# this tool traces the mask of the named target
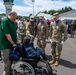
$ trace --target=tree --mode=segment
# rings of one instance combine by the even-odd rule
[[[6,16],[6,14],[5,13],[1,13],[0,16]]]
[[[17,15],[17,19],[21,19],[23,17],[19,15],[18,17]]]
[[[45,11],[47,10],[43,11],[43,13],[47,14],[51,14],[52,16],[55,12],[59,12],[60,14],[74,9],[70,8],[72,7],[67,7],[67,6],[61,9],[62,10],[58,10],[56,11],[57,10],[53,10]]]
[[[69,11],[72,10],[74,10],[70,7],[68,7]]]
[[[47,11],[45,11],[43,12],[47,14]]]
[[[28,16],[32,16],[32,14],[31,14]]]

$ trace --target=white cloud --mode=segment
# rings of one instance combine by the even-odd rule
[[[2,2],[0,2],[0,7],[0,12],[4,12],[5,11],[1,11],[2,10],[6,9],[5,8]]]
[[[46,11],[53,9],[54,10],[58,10],[66,6],[70,6],[74,9],[76,9],[76,1],[74,0],[67,1],[57,0],[59,1],[55,0],[53,1],[51,0],[35,0],[34,5],[34,12],[36,15],[39,11],[43,11],[48,10]],[[28,14],[33,13],[33,4],[31,0],[20,0],[23,1],[24,5],[25,6],[19,5],[15,5],[13,6],[13,10],[14,10],[20,15],[30,15]],[[0,2],[0,9],[1,9],[5,10],[2,2]],[[18,3],[17,2],[17,4],[18,4]]]

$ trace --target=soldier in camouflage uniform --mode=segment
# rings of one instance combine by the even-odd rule
[[[70,37],[73,38],[74,38],[74,34],[75,28],[75,21],[73,19],[72,22],[70,26]]]
[[[66,41],[67,37],[67,30],[66,25],[62,22],[61,21],[59,18],[59,14],[57,13],[56,12],[53,16],[54,22],[51,22],[50,27],[50,34],[51,44],[52,52],[51,50],[52,56],[52,61],[50,61],[50,64],[55,64],[53,65],[57,66],[59,65],[59,61],[62,49],[62,44]],[[63,34],[65,35],[62,35]]]
[[[30,16],[30,22],[28,23],[26,23],[26,36],[29,36],[33,37],[33,42],[34,40],[35,35],[36,37],[35,31],[36,33],[35,29],[37,25],[36,24],[35,22],[34,24],[34,16]]]
[[[18,29],[18,30],[20,34],[20,40],[22,44],[24,38],[26,35],[26,27],[24,23],[24,21],[22,21],[22,26],[21,24],[19,28]]]
[[[45,54],[46,41],[44,40],[48,39],[48,27],[47,23],[44,22],[44,18],[45,17],[41,16],[39,17],[40,21],[37,27],[38,31],[37,37],[38,37],[37,41],[37,45],[41,48],[42,48],[42,49]]]

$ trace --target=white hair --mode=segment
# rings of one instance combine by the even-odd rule
[[[9,15],[14,14],[18,14],[14,11],[12,11],[9,13]]]

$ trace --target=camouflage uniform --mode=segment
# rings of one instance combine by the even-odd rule
[[[20,33],[20,39],[22,43],[23,41],[23,40],[26,35],[26,28],[25,23],[24,25],[20,25],[20,28],[19,26],[18,30]]]
[[[29,22],[26,22],[26,36],[31,36],[29,29]]]
[[[73,38],[74,38],[74,34],[75,28],[75,24],[74,20],[73,20],[70,26],[70,37]]]
[[[29,26],[29,30],[30,34],[34,36],[34,38],[36,34],[35,33],[36,24],[33,22],[33,25],[30,21],[28,28]]]
[[[26,36],[33,36],[33,40],[34,42],[34,38],[36,34],[34,33],[36,32],[35,29],[37,25],[34,23],[34,16],[30,16],[30,22],[28,23],[26,23]]]
[[[48,27],[47,23],[43,22],[43,24],[41,24],[40,21],[37,27],[38,31],[37,38],[38,36],[37,44],[41,49],[42,47],[42,49],[45,54],[46,41],[45,41],[48,37]]]
[[[67,38],[67,29],[65,24],[59,20],[60,21],[56,24],[55,22],[51,22],[50,29],[50,36],[52,43],[51,44],[52,52],[51,50],[53,63],[55,63],[55,61],[59,61],[59,60],[61,53],[62,49],[62,45],[61,42],[64,41],[65,42]],[[65,36],[62,35],[63,33],[64,35]],[[58,64],[57,65],[58,67]]]

